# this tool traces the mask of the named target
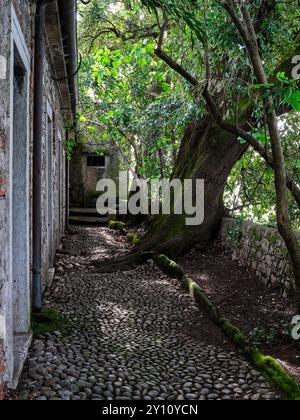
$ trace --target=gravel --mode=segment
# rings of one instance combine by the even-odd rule
[[[64,313],[70,322],[67,333],[56,332],[36,338],[33,343],[17,394],[17,399],[52,400],[194,400],[272,400],[280,398],[248,363],[236,353],[212,346],[203,345],[200,339],[187,334],[187,326],[191,323],[201,323],[201,314],[190,298],[181,288],[178,281],[169,279],[150,262],[131,271],[108,274],[97,274],[92,262],[99,259],[108,259],[127,250],[128,246],[124,239],[107,228],[78,228],[64,241],[64,247],[58,255],[56,261],[56,275],[50,291],[45,296],[46,303]]]

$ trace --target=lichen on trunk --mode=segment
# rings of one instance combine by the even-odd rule
[[[204,222],[198,226],[186,226],[186,214],[180,215],[175,214],[167,215],[162,215],[153,222],[139,249],[146,250],[152,249],[158,252],[163,252],[173,257],[186,252],[196,245],[204,248],[215,236],[224,213],[223,195],[227,180],[231,170],[247,149],[247,146],[240,144],[236,138],[213,123],[209,117],[205,116],[200,120],[193,123],[187,127],[183,138],[172,178],[181,180],[190,179],[203,179],[205,184],[204,204],[205,210]]]
[[[135,250],[127,255],[117,259],[110,263],[100,261],[97,265],[101,271],[114,271],[118,269],[129,269],[135,264],[141,263],[145,260],[144,256],[148,251],[166,255],[173,258],[183,254],[195,247],[205,248],[216,236],[224,214],[224,206],[223,197],[226,183],[232,169],[236,163],[243,155],[247,149],[247,145],[241,144],[235,136],[225,131],[212,121],[208,115],[190,124],[187,128],[183,137],[173,173],[172,179],[179,179],[183,181],[187,179],[203,179],[205,184],[204,203],[204,222],[197,226],[186,226],[186,214],[174,214],[158,216],[152,223],[147,233]]]

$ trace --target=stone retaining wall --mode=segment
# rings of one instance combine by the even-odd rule
[[[268,226],[255,224],[251,222],[242,222],[238,219],[224,218],[222,223],[221,236],[223,244],[231,250],[233,259],[238,261],[241,266],[250,268],[255,271],[260,279],[267,285],[274,288],[280,288],[287,295],[293,287],[293,274],[291,264],[285,244],[276,229]]]

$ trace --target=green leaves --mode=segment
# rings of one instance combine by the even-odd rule
[[[270,144],[270,136],[263,130],[259,131],[257,131],[251,134],[257,140],[264,145],[269,144]]]
[[[149,8],[155,9],[163,9],[167,14],[177,18],[182,19],[196,36],[202,44],[206,45],[207,41],[207,36],[202,23],[200,19],[197,18],[193,4],[187,1],[181,0],[142,0],[142,3]]]
[[[100,151],[109,143],[114,149],[122,151],[124,169],[130,165],[133,171],[148,178],[160,176],[162,172],[160,166],[163,165],[163,171],[166,176],[171,175],[174,154],[186,123],[191,119],[191,112],[195,112],[189,92],[173,71],[168,68],[156,58],[154,53],[155,43],[152,39],[145,38],[122,43],[112,47],[102,43],[98,49],[94,45],[93,53],[83,59],[83,70],[80,74],[81,100],[84,105],[84,109],[81,115],[81,141],[92,141],[99,144]],[[119,24],[118,18],[114,17],[109,19],[114,25]],[[126,19],[132,19],[126,13]],[[161,160],[158,153],[160,149]]]
[[[275,108],[283,105],[288,105],[296,111],[300,111],[300,91],[297,84],[297,81],[293,79],[288,79],[284,72],[279,72],[276,77],[279,83],[257,84],[250,85],[250,89],[256,89],[262,91],[262,98],[264,99],[271,96],[276,100]]]
[[[289,103],[292,107],[295,110],[299,112],[300,112],[300,90],[297,90],[293,92],[289,98]]]

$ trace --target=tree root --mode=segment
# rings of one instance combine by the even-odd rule
[[[130,271],[139,265],[143,265],[147,260],[152,259],[157,255],[155,251],[135,252],[134,251],[129,253],[115,259],[108,261],[98,261],[93,263],[96,268],[97,272],[102,273],[110,273],[120,271]]]

